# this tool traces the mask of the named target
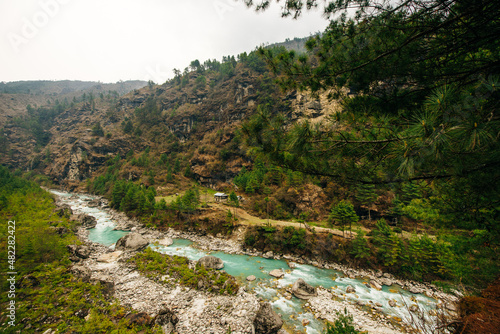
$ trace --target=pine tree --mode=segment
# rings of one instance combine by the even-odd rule
[[[237,213],[236,208],[239,207],[239,201],[238,197],[234,191],[232,191],[229,196],[229,201],[234,208],[234,219],[237,220]]]
[[[499,179],[500,145],[500,119],[498,108],[500,61],[500,45],[496,36],[500,36],[500,1],[451,0],[339,1],[328,0],[322,4],[326,15],[331,21],[326,30],[305,43],[310,55],[299,54],[293,51],[263,48],[259,50],[280,80],[281,87],[286,90],[296,89],[313,93],[329,92],[332,99],[342,98],[342,111],[320,123],[306,121],[293,124],[284,116],[261,111],[243,125],[244,142],[250,147],[255,159],[262,158],[279,166],[311,175],[328,177],[351,185],[364,178],[374,185],[401,183],[409,181],[432,180],[436,188],[455,187],[457,197],[465,193],[480,204],[464,213],[458,208],[469,206],[467,198],[447,201],[454,204],[455,219],[477,226],[487,226],[490,231],[498,233],[500,225],[486,222],[498,217],[498,190],[491,181]],[[284,15],[300,15],[301,11],[322,5],[317,0],[305,1],[283,1]],[[274,1],[246,2],[264,10]]]
[[[118,209],[120,208],[120,204],[122,200],[126,193],[126,185],[124,181],[120,180],[118,180],[114,185],[112,192],[111,208]]]
[[[371,206],[376,199],[377,199],[377,195],[375,192],[375,185],[371,184],[366,184],[362,183],[357,186],[356,191],[356,199],[363,205],[367,206],[368,210],[368,213],[369,221],[371,221]]]
[[[344,239],[345,237],[345,225],[349,223],[349,231],[352,236],[352,231],[351,227],[353,222],[357,222],[359,219],[354,209],[354,206],[348,201],[343,200],[332,207],[331,212],[329,218],[332,221],[339,221],[342,225],[342,229],[344,233]]]
[[[178,158],[175,160],[173,172],[177,174],[178,173],[181,171],[180,161]]]

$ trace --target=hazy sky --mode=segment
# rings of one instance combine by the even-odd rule
[[[223,55],[233,55],[254,50],[258,45],[283,41],[287,38],[304,37],[325,29],[328,21],[321,17],[321,11],[306,13],[299,19],[281,18],[279,5],[275,4],[265,13],[257,13],[245,6],[241,0],[16,0],[0,0],[0,81],[37,80],[84,80],[108,82],[133,79],[152,80],[159,84],[173,76],[172,69],[177,68],[183,70],[192,60],[221,59]]]

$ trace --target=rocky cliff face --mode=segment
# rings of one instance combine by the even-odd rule
[[[187,82],[182,85],[171,83],[132,91],[115,102],[99,99],[78,103],[58,113],[45,131],[50,135],[50,141],[43,147],[29,131],[16,123],[8,122],[3,126],[4,141],[9,143],[8,154],[3,155],[0,162],[26,170],[36,170],[47,175],[56,183],[74,186],[91,177],[104,172],[108,160],[118,155],[123,158],[130,152],[138,154],[147,148],[151,149],[150,160],[172,152],[190,166],[192,176],[205,185],[213,185],[230,180],[238,173],[242,166],[248,166],[249,162],[236,139],[236,131],[242,122],[255,114],[258,105],[274,101],[270,107],[272,112],[283,112],[292,122],[305,118],[320,120],[336,110],[324,95],[316,100],[305,94],[282,94],[272,83],[272,79],[252,71],[239,63],[233,76],[222,80],[213,75],[205,74],[201,85],[201,74],[194,72],[190,73]],[[122,175],[129,173],[132,179],[138,179],[148,168],[133,166],[129,163],[122,167]],[[130,131],[125,131],[124,125],[128,122],[132,125]],[[143,112],[142,119],[138,115],[138,111]],[[96,132],[96,123],[101,128]]]

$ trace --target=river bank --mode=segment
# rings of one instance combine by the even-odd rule
[[[113,287],[113,294],[122,303],[153,316],[167,309],[171,310],[179,320],[175,327],[177,333],[226,333],[229,328],[235,333],[253,333],[253,323],[259,309],[260,301],[254,292],[241,289],[236,296],[221,296],[190,289],[173,284],[159,284],[141,275],[128,264],[126,260],[133,255],[133,252],[114,253],[112,248],[89,241],[87,228],[79,228],[78,236],[90,249],[89,256],[77,265],[89,269],[91,278],[107,282]],[[346,277],[362,277],[374,289],[378,289],[385,285],[398,285],[414,293],[422,293],[442,301],[440,305],[446,305],[450,308],[456,297],[444,294],[432,285],[398,280],[390,275],[379,272],[359,270],[332,263],[318,263],[313,260],[280,254],[262,253],[255,251],[244,251],[242,245],[242,236],[244,231],[236,230],[233,238],[206,236],[170,229],[164,232],[146,228],[134,220],[130,219],[123,214],[109,209],[105,200],[89,196],[86,203],[108,213],[112,221],[117,223],[116,229],[126,229],[139,234],[152,243],[168,238],[192,240],[200,250],[208,253],[218,251],[227,253],[286,260],[291,265],[304,263],[325,269],[334,269],[344,273]],[[357,328],[371,333],[404,333],[403,319],[396,321],[394,316],[384,315],[377,303],[354,303],[344,291],[318,287],[318,296],[311,298],[304,307],[316,318],[332,321],[337,317],[337,311],[348,310],[353,317]],[[69,203],[59,195],[58,201],[60,205]],[[72,206],[74,213],[80,213],[78,206]],[[286,294],[286,289],[282,289],[278,294]],[[302,330],[314,333],[305,326]],[[403,304],[395,306],[403,309]],[[297,332],[295,327],[292,332]]]

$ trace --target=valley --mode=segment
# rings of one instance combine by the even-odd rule
[[[216,59],[194,60],[163,82],[134,80],[111,83],[84,81],[24,81],[0,83],[0,248],[1,296],[0,332],[8,333],[227,333],[252,334],[430,333],[447,334],[494,333],[500,325],[499,307],[500,193],[499,45],[498,39],[500,5],[493,1],[402,1],[394,8],[391,3],[353,2],[320,2],[283,1],[283,16],[296,16],[320,6],[330,24],[323,32]],[[272,1],[259,4],[245,0],[246,6],[265,12]],[[358,8],[355,16],[348,15],[349,3]]]

